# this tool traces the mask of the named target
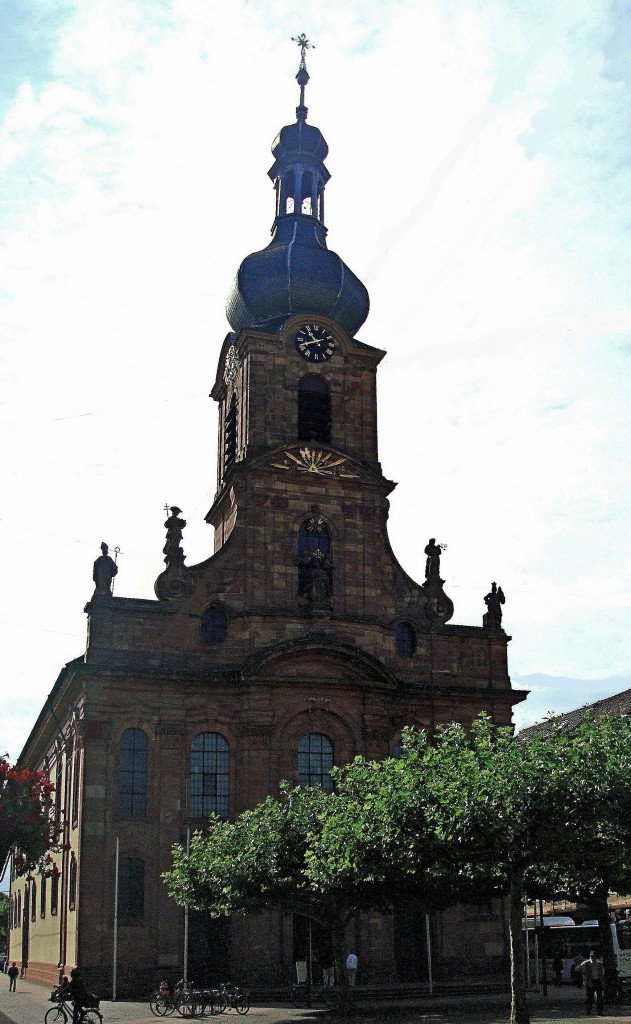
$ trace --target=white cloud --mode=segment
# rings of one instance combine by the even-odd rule
[[[618,56],[626,11],[583,0],[551,6],[493,3],[343,3],[310,9],[282,0],[272,3],[112,0],[59,7],[46,1],[34,7],[30,47],[46,57],[24,66],[18,87],[1,97],[0,286],[2,290],[0,420],[13,439],[0,458],[9,496],[0,527],[6,586],[0,602],[7,684],[18,675],[31,700],[48,692],[63,661],[78,654],[93,560],[102,539],[122,547],[119,593],[149,597],[161,564],[163,504],[176,501],[186,510],[188,563],[207,557],[213,539],[203,520],[214,490],[215,413],[207,396],[226,329],[223,301],[242,256],[267,244],[273,211],[269,145],[278,129],[293,118],[297,56],[287,37],[303,30],[314,36],[307,104],[331,146],[327,212],[330,244],[369,285],[373,310],[360,338],[389,351],[380,369],[379,414],[383,471],[401,483],[392,499],[391,538],[404,568],[422,577],[424,538],[435,535],[449,544],[444,563],[459,622],[480,622],[487,585],[497,577],[509,597],[505,613],[514,670],[596,676],[628,673],[629,486],[626,468],[631,312],[629,301],[629,83]]]

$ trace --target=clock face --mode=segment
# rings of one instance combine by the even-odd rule
[[[328,329],[315,323],[305,325],[296,332],[294,340],[297,351],[305,360],[312,363],[325,361],[331,358],[335,350],[335,340]]]

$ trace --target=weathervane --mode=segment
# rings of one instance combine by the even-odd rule
[[[307,50],[315,48],[313,44],[309,41],[304,33],[296,37],[292,37],[292,41],[296,43],[300,48],[301,54],[300,62],[298,71],[295,77],[300,87],[300,104],[299,109],[304,109],[306,114],[306,109],[304,106],[304,95],[305,87],[309,80],[309,76],[306,65],[305,56]]]

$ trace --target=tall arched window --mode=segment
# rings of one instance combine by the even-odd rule
[[[51,915],[53,916],[57,915],[58,911],[59,876],[59,872],[55,864],[51,878]]]
[[[21,891],[18,892],[17,909],[17,923],[16,927],[20,927],[22,923],[22,912],[21,895]]]
[[[41,877],[40,892],[40,917],[45,919],[46,915],[47,887],[47,878],[45,874]]]
[[[76,741],[75,742],[72,759],[72,824],[73,828],[77,827],[78,822],[80,799],[80,771],[81,749]]]
[[[326,792],[332,792],[333,782],[330,773],[333,763],[333,748],[330,740],[326,735],[319,733],[309,733],[301,738],[298,745],[298,782],[301,787],[314,786],[319,786]]]
[[[144,913],[145,865],[143,860],[136,858],[121,858],[119,866],[118,891],[118,920],[121,925],[127,925],[142,924]]]
[[[69,873],[69,881],[68,900],[69,910],[75,910],[76,904],[77,882],[77,860],[74,850],[71,854]]]
[[[131,728],[122,733],[120,744],[119,783],[119,792],[118,809],[120,814],[129,817],[144,817],[146,813],[147,763],[147,752],[148,746],[147,737],[143,730],[136,728]]]
[[[201,818],[214,813],[225,819],[229,818],[229,744],[223,736],[217,733],[205,732],[200,734],[193,740],[191,751],[190,817]]]
[[[332,591],[331,535],[327,524],[321,517],[314,515],[300,525],[298,536],[298,593],[299,597],[311,602],[314,584],[319,576],[323,576],[330,598]]]
[[[313,440],[329,444],[331,440],[331,400],[330,391],[327,381],[318,374],[308,374],[300,379],[298,387],[298,440]]]
[[[37,888],[36,881],[33,879],[31,892],[30,896],[31,900],[31,920],[33,923],[36,919],[37,905]]]
[[[224,471],[228,469],[234,462],[236,458],[237,438],[237,401],[236,394],[233,393],[225,418],[224,433]]]

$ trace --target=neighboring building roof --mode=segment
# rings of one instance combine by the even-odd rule
[[[607,716],[619,717],[631,716],[631,688],[617,694],[583,706],[561,715],[555,716],[522,730],[518,735],[526,738],[547,733],[553,729],[562,729],[570,731],[580,725],[588,713],[597,719]]]

